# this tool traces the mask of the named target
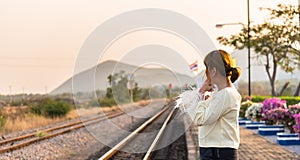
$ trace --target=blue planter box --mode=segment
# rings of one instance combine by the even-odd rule
[[[292,134],[284,133],[277,133],[277,143],[281,145],[300,145],[300,141],[299,138],[298,133],[290,133]]]
[[[239,121],[239,125],[246,125],[246,122],[251,122],[251,120],[249,119],[243,118],[239,118],[238,121]]]
[[[265,124],[265,122],[246,122],[246,128],[249,129],[258,129],[258,127],[266,125]]]
[[[285,132],[284,131],[284,125],[267,125],[263,126],[259,126],[258,128],[258,132],[259,134],[264,136],[273,135],[277,135],[277,133]]]

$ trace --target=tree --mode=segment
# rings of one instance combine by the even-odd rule
[[[293,72],[296,68],[300,69],[300,33],[299,14],[300,6],[296,7],[289,5],[283,5],[279,4],[276,9],[266,8],[270,13],[267,19],[263,23],[254,25],[250,27],[250,47],[254,49],[257,58],[260,58],[264,64],[268,77],[271,87],[271,92],[272,96],[278,95],[275,84],[278,66],[279,67],[286,72]],[[247,33],[248,29],[245,25],[242,30],[238,34],[229,36],[229,38],[225,37],[218,37],[217,39],[220,44],[230,46],[240,50],[246,48],[248,44],[247,38],[248,40]]]
[[[125,73],[125,71],[121,71],[118,73],[116,73],[107,77],[109,85],[109,86],[106,90],[106,97],[101,100],[100,101],[100,105],[103,104],[103,105],[106,104],[106,105],[110,103],[114,104],[119,103],[129,103],[131,100],[129,91],[127,87],[128,79],[128,74]],[[133,93],[133,100],[135,101],[139,100],[141,92],[141,89],[139,88],[137,83],[134,84]],[[109,103],[104,103],[104,101],[106,101]]]
[[[121,73],[117,73],[113,76],[112,89],[112,93],[114,98],[117,103],[129,103],[131,99],[130,100],[130,95],[129,91],[127,87],[127,81],[128,83],[127,77],[127,73],[126,75],[124,71],[119,72]]]
[[[134,86],[135,86],[132,91],[133,93],[133,101],[137,101],[141,99],[142,99],[142,95],[140,94],[142,94],[142,90],[138,87],[138,83],[135,82]]]

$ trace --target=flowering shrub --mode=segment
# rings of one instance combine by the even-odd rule
[[[252,105],[252,101],[247,100],[247,101],[241,103],[240,112],[239,113],[239,117],[246,118],[245,114],[247,109]]]
[[[282,109],[285,108],[286,104],[286,101],[279,98],[270,98],[263,101],[262,112],[262,121],[263,119],[266,123],[267,124],[271,125],[276,123],[277,122],[276,118],[281,117],[279,118],[284,119],[283,111],[284,112],[286,112],[282,110],[278,110],[272,111],[273,109],[282,108]],[[282,115],[277,115],[280,114]],[[283,118],[281,118],[282,116]]]
[[[294,131],[293,127],[296,123],[294,117],[294,115],[300,113],[300,107],[297,103],[297,105],[292,105],[287,108],[285,108],[281,107],[269,110],[264,114],[263,118],[266,122],[268,124],[282,124],[286,126],[290,131],[292,133],[294,133]]]
[[[281,98],[270,98],[263,101],[262,113],[266,113],[269,110],[277,108],[284,108],[286,105],[286,101],[284,100],[279,99]]]
[[[298,133],[300,133],[300,113],[296,114],[294,116],[296,124],[294,125],[293,126],[294,131]]]
[[[300,102],[299,104],[291,105],[288,107],[290,113],[292,114],[296,114],[300,113]]]
[[[288,111],[292,117],[291,119],[287,119],[285,122],[285,125],[290,131],[292,133],[296,132],[294,127],[296,124],[296,120],[295,116],[296,114],[300,114],[300,104],[294,104],[296,105],[292,105],[288,107]]]
[[[289,111],[288,109],[282,108],[274,108],[276,109],[268,110],[266,113],[266,117],[264,117],[264,118],[274,122],[275,123],[280,124],[284,124],[284,122],[288,120],[293,118],[293,116]]]
[[[251,103],[253,104],[249,107],[248,108],[245,113],[245,117],[249,118],[253,121],[260,121],[262,117],[262,108],[263,104],[261,103]]]

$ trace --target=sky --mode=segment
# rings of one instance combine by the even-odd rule
[[[207,34],[216,48],[222,48],[216,40],[216,37],[223,35],[228,35],[236,33],[241,29],[241,26],[226,26],[220,29],[216,29],[215,25],[219,23],[229,23],[236,22],[247,23],[247,0],[225,0],[227,1],[213,0],[206,1],[202,0],[166,0],[162,1],[154,0],[113,0],[109,1],[97,0],[86,1],[82,0],[28,0],[24,1],[18,0],[0,0],[0,17],[1,21],[0,30],[0,71],[1,75],[0,80],[0,94],[35,93],[47,93],[54,89],[73,75],[77,57],[82,46],[89,36],[95,29],[105,22],[113,17],[126,12],[138,9],[151,8],[165,9],[179,13],[191,19],[199,25]],[[183,40],[171,34],[159,31],[140,31],[125,35],[113,43],[103,55],[99,62],[111,59],[114,60],[119,60],[132,50],[141,46],[154,44],[167,46],[181,53],[189,53],[181,56],[190,64],[196,59],[194,56],[196,51]],[[280,3],[297,5],[299,0],[250,0],[250,17],[254,24],[261,22],[267,13],[259,10],[260,6],[266,8],[275,6]]]

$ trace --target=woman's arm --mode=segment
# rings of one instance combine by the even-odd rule
[[[228,100],[230,99],[226,98],[226,92],[220,92],[222,93],[217,93],[211,97],[211,99],[204,101],[202,101],[186,110],[186,111],[189,115],[193,121],[195,123],[198,125],[209,125],[215,123],[221,116],[225,111],[226,110],[225,107],[228,102]]]

